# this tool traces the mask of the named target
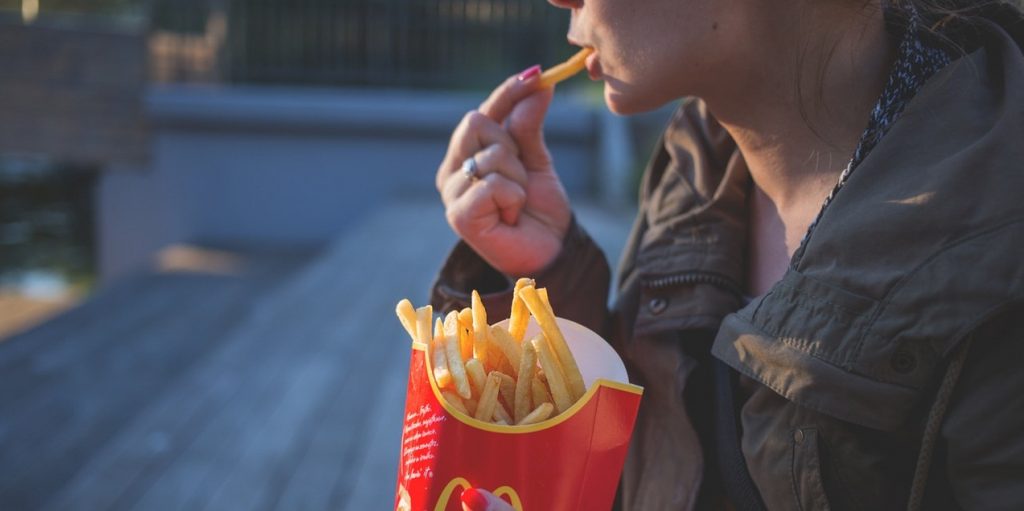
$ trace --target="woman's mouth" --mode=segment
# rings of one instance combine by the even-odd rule
[[[598,53],[596,50],[588,56],[585,62],[588,73],[590,79],[596,81],[603,77]]]

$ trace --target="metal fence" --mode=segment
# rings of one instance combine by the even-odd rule
[[[490,87],[507,75],[533,64],[557,62],[573,52],[565,40],[569,14],[537,0],[160,0],[153,7],[151,52],[159,81],[213,80],[226,82],[421,88],[469,88]]]

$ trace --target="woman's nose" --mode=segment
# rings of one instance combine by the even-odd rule
[[[577,8],[581,6],[584,0],[547,0],[550,4],[556,7],[566,9],[570,9]]]

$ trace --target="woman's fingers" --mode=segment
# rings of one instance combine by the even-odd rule
[[[464,161],[486,147],[496,144],[505,147],[510,154],[518,154],[518,148],[508,132],[499,124],[478,111],[471,111],[466,114],[453,133],[448,150],[437,173],[436,182],[438,190],[442,190],[448,178],[453,174],[459,171]]]
[[[503,123],[520,101],[539,89],[538,84],[539,72],[533,77],[522,81],[519,76],[524,76],[524,72],[510,77],[500,84],[480,106],[479,111],[497,123]]]
[[[474,488],[468,488],[462,492],[461,498],[462,506],[464,511],[513,511],[512,506],[505,501],[485,490],[481,490]]]
[[[528,183],[528,179],[526,171],[516,155],[504,145],[493,144],[473,155],[476,171],[472,177],[463,173],[461,164],[457,171],[448,173],[447,180],[441,190],[443,201],[447,204],[459,197],[467,190],[475,179],[482,179],[491,174],[498,174],[514,182],[525,189]]]
[[[446,216],[454,231],[463,238],[474,239],[481,234],[493,228],[500,222],[506,225],[516,225],[526,200],[526,193],[523,187],[499,174],[494,173],[472,181],[459,196],[447,203]]]
[[[552,88],[539,87],[539,72],[527,79],[520,80],[519,75],[508,78],[498,87],[480,107],[479,111],[497,123],[507,123],[508,129],[520,152],[526,167],[535,170],[550,170],[550,158],[543,139],[543,123],[554,92]]]
[[[525,167],[535,171],[548,171],[552,169],[550,156],[543,135],[543,128],[548,109],[554,93],[552,88],[540,88],[517,103],[509,116],[507,124],[508,130],[518,149]]]

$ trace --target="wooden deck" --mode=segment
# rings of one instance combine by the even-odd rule
[[[404,401],[409,341],[391,311],[402,296],[422,304],[437,268],[454,240],[435,201],[412,200],[383,205],[330,246],[311,253],[242,253],[236,265],[220,265],[213,271],[163,271],[141,276],[101,291],[84,304],[0,344],[0,509],[144,509],[312,509],[386,510],[391,507]],[[598,239],[612,246],[622,242],[627,224],[621,217],[583,210],[577,213]]]

